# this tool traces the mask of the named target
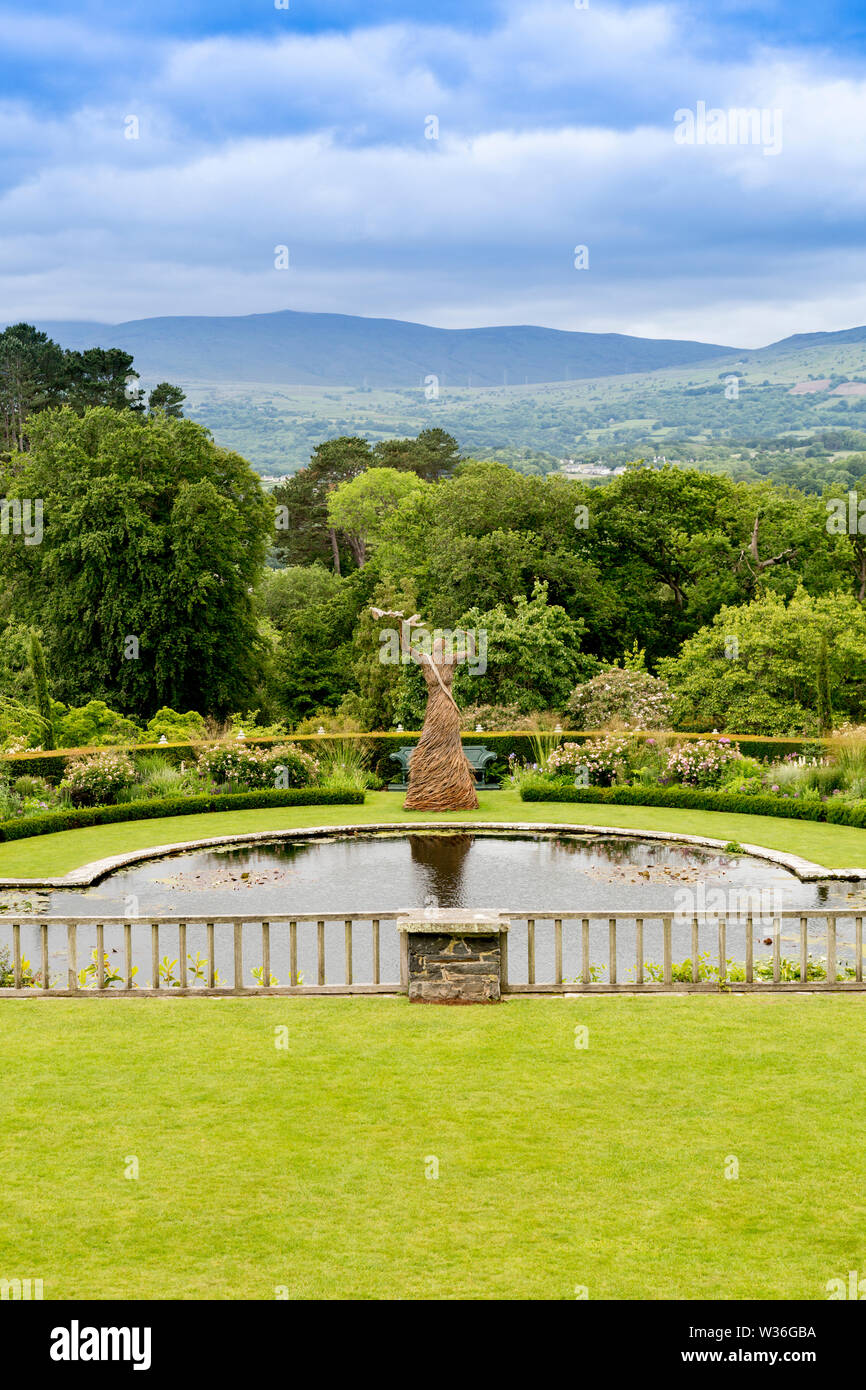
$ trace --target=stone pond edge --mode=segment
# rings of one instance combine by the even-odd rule
[[[151,846],[90,862],[61,877],[24,878],[0,878],[0,889],[59,889],[92,887],[118,869],[167,856],[200,849],[288,840],[336,838],[348,834],[362,836],[391,833],[403,836],[431,831],[544,834],[583,833],[663,841],[722,850],[731,841],[670,831],[656,831],[569,822],[502,822],[473,821],[384,822],[368,824],[349,824],[239,833]],[[830,869],[797,856],[758,845],[742,843],[742,853],[788,868],[802,881],[866,879],[866,868]]]

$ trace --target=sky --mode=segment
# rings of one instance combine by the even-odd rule
[[[53,0],[48,8],[0,2],[0,319],[121,321],[158,315],[262,313],[285,308],[406,319],[450,328],[518,323],[755,347],[797,332],[829,331],[866,324],[866,7],[846,1],[611,3],[606,0],[373,0],[361,3],[265,0],[148,0],[146,7],[99,0]],[[741,109],[758,113],[756,122],[727,115]]]

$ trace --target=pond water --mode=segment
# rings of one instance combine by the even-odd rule
[[[691,955],[690,923],[693,912],[755,913],[756,956],[770,954],[764,943],[773,914],[787,908],[866,907],[866,883],[804,883],[786,869],[756,858],[670,842],[580,833],[524,834],[455,831],[283,840],[181,853],[117,871],[92,888],[31,894],[33,912],[152,920],[164,915],[261,915],[345,912],[357,919],[417,907],[509,909],[512,913],[570,911],[674,913],[673,954],[675,961]],[[512,980],[525,979],[526,920],[513,922],[509,943]],[[370,932],[360,925],[355,930],[355,981],[371,979]],[[382,980],[396,980],[397,935],[392,923],[382,925]],[[537,977],[541,982],[552,967],[552,923],[538,925]],[[314,928],[299,928],[300,964],[308,980],[315,980]],[[342,923],[327,927],[327,954],[335,964],[334,983],[340,983],[343,957]],[[151,972],[148,932],[134,932],[135,957],[142,983]],[[565,971],[578,973],[579,926],[565,926]],[[216,955],[223,979],[231,980],[230,928],[219,928]],[[728,925],[728,956],[744,960],[745,925]],[[646,923],[645,958],[661,959],[661,924]],[[592,924],[592,959],[607,960],[607,923]],[[624,971],[634,965],[633,933],[623,926],[618,951]],[[853,923],[839,922],[839,961],[852,957]],[[782,955],[798,956],[798,926],[793,922],[783,930]],[[189,952],[204,951],[205,928],[188,927]],[[106,927],[106,950],[120,954],[122,927]],[[24,952],[38,959],[37,929],[25,929]],[[278,976],[284,944],[275,926],[272,970]],[[87,961],[92,944],[85,929],[79,929],[79,963]],[[715,927],[702,928],[701,950],[716,950]],[[176,955],[176,929],[165,927],[166,949]],[[816,925],[812,953],[822,955],[823,936]],[[0,945],[8,944],[9,928],[0,920]]]

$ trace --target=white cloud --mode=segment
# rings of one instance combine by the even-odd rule
[[[166,46],[149,79],[94,95],[69,116],[47,117],[20,102],[1,105],[0,292],[5,317],[123,319],[161,313],[243,313],[290,307],[413,318],[446,326],[513,322],[758,344],[788,332],[866,321],[866,262],[860,248],[866,201],[866,150],[860,137],[866,115],[866,81],[781,52],[729,63],[690,55],[673,7],[576,9],[546,2],[514,5],[490,36],[390,25],[344,34],[285,37],[275,42],[225,38]],[[768,158],[756,147],[676,146],[672,113],[700,100],[712,105],[782,108],[783,152]],[[570,257],[577,242],[590,245],[590,272],[575,272]],[[131,111],[141,116],[141,140],[124,141],[121,121]],[[273,270],[273,247],[290,245],[293,270]],[[440,115],[441,139],[424,140],[424,116]]]

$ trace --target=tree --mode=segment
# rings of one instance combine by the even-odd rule
[[[460,460],[459,445],[454,437],[438,427],[425,429],[415,438],[381,441],[373,446],[373,458],[376,465],[413,471],[425,481],[438,482],[452,475]]]
[[[789,602],[770,592],[746,605],[726,607],[684,644],[678,656],[661,660],[658,668],[675,692],[673,720],[677,727],[697,730],[720,729],[767,735],[814,734],[828,723],[831,706],[844,718],[860,721],[866,712],[866,613],[853,595],[841,593],[812,597],[801,587]]]
[[[308,563],[316,559],[329,560],[338,576],[343,569],[337,531],[328,521],[328,495],[339,484],[356,476],[370,466],[372,457],[369,445],[364,438],[346,436],[326,441],[317,446],[307,467],[274,488],[272,495],[277,511],[274,547],[286,565]]]
[[[58,401],[68,373],[63,350],[44,333],[23,322],[9,327],[0,334],[0,416],[5,450],[22,449],[26,440],[25,427],[30,415]]]
[[[32,631],[30,641],[30,662],[33,675],[37,707],[44,727],[42,746],[46,749],[53,749],[55,745],[53,732],[51,700],[48,685],[44,652],[37,633]]]
[[[151,418],[101,407],[76,415],[69,407],[30,418],[31,452],[16,457],[9,496],[42,499],[44,533],[40,544],[29,545],[12,536],[0,547],[0,571],[10,591],[12,612],[40,628],[49,651],[56,695],[69,704],[102,697],[121,711],[145,715],[164,705],[220,715],[243,706],[255,685],[261,645],[256,631],[251,592],[263,563],[271,515],[258,478],[243,458],[217,447],[206,430],[192,422],[161,415]]]
[[[141,411],[143,407],[143,391],[132,384],[138,380],[138,374],[133,368],[133,356],[120,349],[106,349],[95,347],[79,352],[64,353],[66,369],[65,400],[75,410],[80,413],[91,407],[105,406],[117,410]]]
[[[131,355],[119,349],[92,348],[81,351],[65,350],[32,325],[19,322],[0,333],[0,419],[5,450],[24,450],[27,440],[27,423],[30,417],[44,410],[66,404],[79,413],[93,406],[108,406],[116,410],[143,410],[143,392],[132,384],[138,379]]]
[[[186,399],[185,392],[178,386],[164,381],[159,383],[153,388],[148,397],[148,413],[152,415],[159,411],[179,419],[183,414],[183,405]]]
[[[546,585],[537,583],[530,600],[518,594],[510,606],[500,605],[485,612],[471,608],[453,625],[459,630],[475,632],[476,658],[459,667],[455,679],[455,695],[459,703],[512,704],[523,712],[546,708],[562,710],[577,681],[591,676],[597,663],[580,651],[582,624],[571,619],[563,608],[549,603]]]
[[[328,499],[328,518],[332,527],[345,535],[359,569],[365,565],[370,549],[381,539],[385,525],[397,510],[404,498],[424,488],[425,484],[413,473],[406,473],[390,467],[375,467],[342,484],[331,492]]]

